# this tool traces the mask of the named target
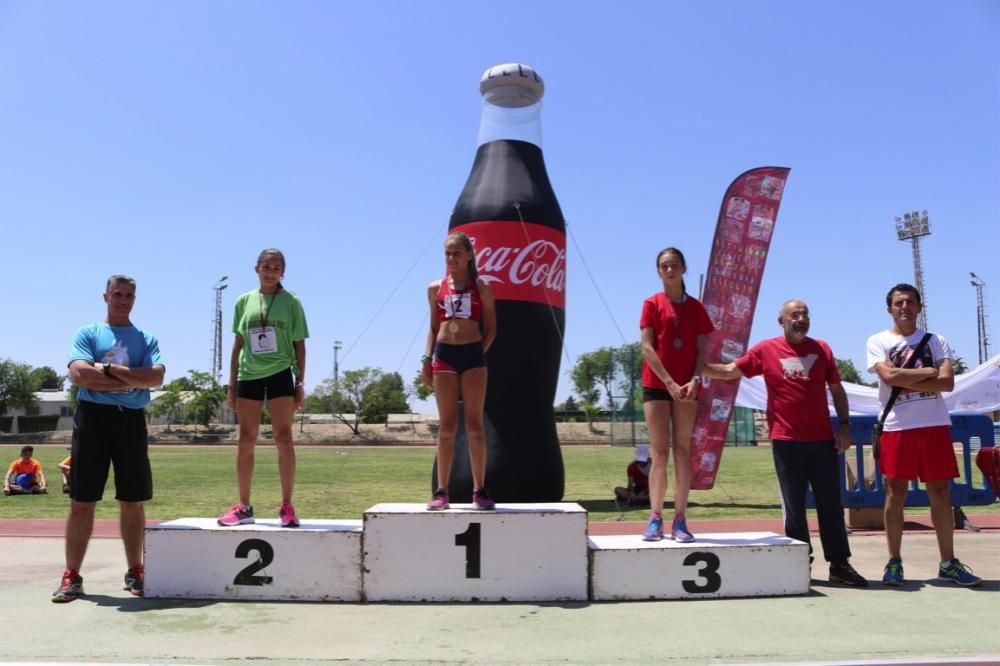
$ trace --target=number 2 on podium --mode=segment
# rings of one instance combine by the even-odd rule
[[[481,524],[475,522],[469,524],[468,528],[463,533],[455,534],[455,546],[465,546],[466,568],[465,578],[480,579],[481,529]]]
[[[251,551],[256,551],[259,558],[237,573],[233,581],[233,585],[263,586],[272,584],[274,579],[270,576],[256,576],[255,574],[268,566],[274,560],[274,550],[268,542],[260,539],[249,539],[238,544],[235,554],[236,558],[247,559]]]

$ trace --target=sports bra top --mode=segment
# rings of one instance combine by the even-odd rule
[[[470,286],[467,282],[467,289],[454,291],[449,284],[448,274],[442,280],[437,295],[437,300],[439,319],[445,321],[452,319],[468,319],[478,322],[481,318],[482,303],[477,281],[472,280]]]

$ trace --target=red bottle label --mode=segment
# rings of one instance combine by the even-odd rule
[[[492,287],[497,300],[527,301],[545,304],[565,310],[565,282],[566,260],[565,234],[553,228],[537,224],[506,221],[478,221],[455,226],[450,232],[465,232],[471,239],[476,249],[476,265],[481,278]]]

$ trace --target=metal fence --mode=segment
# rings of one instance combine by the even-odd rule
[[[650,442],[642,406],[641,365],[641,355],[635,345],[628,345],[615,350],[620,354],[613,383],[615,394],[611,396],[610,432],[610,442],[612,446],[632,446]],[[725,441],[727,446],[756,446],[758,442],[755,414],[755,410],[736,406],[733,411]]]

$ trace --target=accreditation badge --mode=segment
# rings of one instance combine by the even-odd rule
[[[273,353],[277,351],[277,340],[275,328],[271,326],[250,328],[249,333],[250,350],[254,354],[260,354]]]

